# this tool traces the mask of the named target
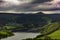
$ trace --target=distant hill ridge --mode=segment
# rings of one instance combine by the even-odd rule
[[[60,17],[60,14],[45,14],[41,12],[35,14],[23,14],[21,13],[21,14],[18,14],[16,13],[16,14],[13,14],[13,13],[0,13],[0,24],[5,23],[5,22],[8,23],[8,22],[12,22],[12,19],[13,21],[16,21],[17,23],[24,23],[25,22],[27,23],[27,21],[31,21],[33,23],[33,21],[37,22],[39,24],[39,22],[37,22],[37,21],[41,20],[41,18],[46,16],[51,19],[52,21],[60,21],[60,18],[59,17]],[[14,19],[14,20],[13,19]],[[43,19],[42,19],[43,20]]]

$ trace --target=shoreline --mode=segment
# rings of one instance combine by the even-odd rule
[[[40,32],[12,32],[15,33],[38,33]],[[40,33],[40,34],[41,34],[42,33]]]

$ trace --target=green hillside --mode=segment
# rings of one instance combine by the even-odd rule
[[[50,23],[41,28],[40,27],[40,32],[41,34],[34,38],[31,39],[34,40],[59,40],[60,38],[60,22],[53,22],[55,23]],[[26,39],[26,40],[30,40],[28,39],[30,38]]]
[[[60,30],[58,30],[53,33],[49,35],[52,39],[60,39]]]
[[[32,40],[60,40],[60,30],[58,30],[48,35],[43,35],[43,37],[41,37],[41,35],[39,35],[36,38],[34,38]],[[40,36],[40,37],[39,37]]]

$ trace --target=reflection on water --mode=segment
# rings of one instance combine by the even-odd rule
[[[1,40],[20,40],[28,38],[33,38],[40,34],[41,33],[13,33],[16,35],[14,36],[3,39]]]

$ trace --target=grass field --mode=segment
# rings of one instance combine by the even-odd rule
[[[60,30],[58,30],[53,33],[49,35],[47,36],[49,36],[53,39],[60,39]]]
[[[55,40],[56,39],[60,40],[60,29],[56,31],[51,34],[47,35],[49,37],[50,37],[50,38]],[[45,36],[36,38],[37,40],[41,39],[45,39]],[[49,40],[50,40],[51,39],[49,39]]]
[[[40,39],[49,39],[50,40],[50,39],[59,39],[60,40],[60,29],[59,29],[60,27],[59,26],[60,26],[60,24],[54,23],[47,27],[44,27],[48,29],[45,29],[45,32],[43,32],[45,34],[41,37],[41,35],[39,35],[36,37],[37,40],[40,40]],[[47,30],[47,31],[46,31]]]

